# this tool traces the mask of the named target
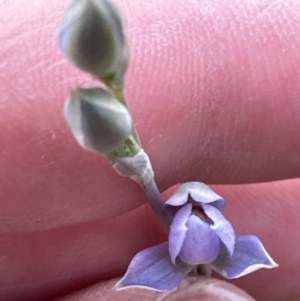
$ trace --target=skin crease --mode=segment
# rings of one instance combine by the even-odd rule
[[[239,234],[255,234],[263,241],[267,249],[281,268],[274,270],[263,270],[235,281],[242,288],[260,301],[292,301],[300,297],[298,264],[299,260],[299,213],[300,171],[300,104],[299,45],[300,1],[193,1],[167,0],[145,1],[119,1],[119,5],[125,17],[132,57],[127,83],[127,94],[135,121],[144,147],[152,160],[159,187],[162,191],[179,182],[198,180],[214,185],[214,189],[228,200],[226,215]],[[153,214],[144,203],[145,198],[135,183],[119,177],[103,157],[83,151],[75,142],[62,116],[62,108],[71,88],[94,83],[90,77],[82,74],[65,59],[58,49],[56,40],[59,21],[68,3],[61,1],[31,1],[0,1],[0,136],[1,142],[0,235],[0,300],[49,300],[104,280],[122,275],[131,259],[139,250],[163,241],[165,237]],[[257,183],[275,180],[286,180],[278,182],[232,186],[227,184]]]

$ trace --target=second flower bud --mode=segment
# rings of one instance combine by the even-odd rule
[[[127,108],[112,95],[102,88],[94,87],[88,88],[79,88],[71,93],[71,96],[68,100],[65,109],[65,117],[75,137],[81,146],[92,151],[108,154],[121,146],[127,138],[131,135],[132,127],[132,121],[131,116]]]

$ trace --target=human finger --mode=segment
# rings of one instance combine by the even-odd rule
[[[176,183],[191,180],[199,180],[211,183],[237,183],[266,181],[299,176],[300,169],[299,152],[299,131],[300,125],[298,100],[300,95],[298,38],[296,34],[300,19],[296,17],[300,10],[298,1],[273,2],[257,1],[230,2],[216,1],[144,1],[136,0],[128,2],[119,0],[119,4],[125,17],[132,55],[126,90],[134,118],[145,148],[152,160],[159,186],[163,190]],[[55,0],[37,3],[22,0],[8,3],[3,0],[0,4],[1,65],[0,86],[1,102],[0,106],[1,176],[0,228],[2,233],[40,230],[105,218],[123,213],[139,206],[146,200],[134,183],[118,177],[104,158],[83,151],[71,136],[62,115],[63,103],[72,87],[92,83],[91,79],[78,71],[59,52],[56,41],[59,20],[68,3]]]
[[[22,301],[23,295],[32,300],[47,296],[56,297],[104,280],[123,275],[130,261],[137,252],[147,247],[161,243],[167,239],[162,228],[151,210],[146,204],[131,212],[108,220],[82,224],[33,233],[0,236],[0,254],[3,259],[0,263],[0,270],[7,272],[0,275],[1,293],[5,301],[15,300]],[[286,181],[260,184],[229,186],[215,186],[214,189],[228,200],[225,210],[225,215],[235,228],[236,234],[252,234],[259,237],[274,260],[279,264],[279,268],[271,270],[263,269],[233,282],[260,301],[269,300],[280,301],[284,300],[293,301],[300,296],[298,285],[300,280],[297,268],[300,258],[299,252],[295,251],[299,248],[299,233],[294,230],[300,228],[300,222],[298,218],[299,206],[298,198],[300,189],[300,180],[290,180]]]
[[[168,293],[161,293],[149,290],[133,289],[118,291],[113,290],[116,280],[107,281],[57,300],[58,301],[92,301],[98,298],[105,296],[106,299],[112,301],[141,301],[139,300],[148,301],[254,301],[254,299],[237,287],[231,284],[225,282],[210,278],[199,277],[197,278],[190,277],[184,281],[176,291]]]

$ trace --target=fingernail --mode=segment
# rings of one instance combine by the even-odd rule
[[[221,281],[213,278],[197,277],[189,277],[184,281],[176,291],[170,294],[161,300],[159,301],[256,301],[251,296],[236,286],[227,282]]]

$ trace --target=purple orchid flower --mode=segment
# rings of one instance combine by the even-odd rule
[[[200,265],[208,265],[214,270],[228,279],[237,278],[262,268],[272,268],[278,266],[266,251],[262,243],[256,236],[248,235],[235,235],[233,228],[223,215],[222,211],[225,205],[225,200],[204,184],[199,182],[191,182],[180,185],[165,204],[165,212],[173,217],[170,229],[168,242],[143,250],[136,255],[131,262],[125,275],[116,286],[119,289],[130,287],[142,287],[162,291],[173,291],[189,273]]]

